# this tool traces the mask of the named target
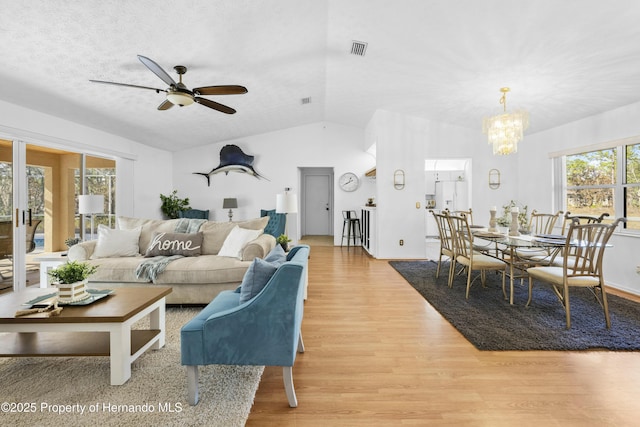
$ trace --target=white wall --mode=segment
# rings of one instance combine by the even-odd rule
[[[198,209],[210,209],[210,220],[226,221],[228,211],[221,208],[223,198],[234,197],[238,199],[238,209],[234,209],[234,221],[258,217],[261,209],[274,209],[277,195],[289,186],[296,194],[300,192],[299,167],[334,167],[334,242],[339,245],[342,226],[342,209],[355,209],[365,204],[368,197],[374,197],[375,185],[364,177],[364,172],[375,164],[374,158],[362,149],[364,134],[363,130],[352,127],[322,122],[288,129],[181,151],[174,153],[174,186],[181,197],[189,197],[191,206]],[[260,180],[243,173],[216,174],[211,176],[211,186],[207,188],[206,179],[192,173],[209,171],[220,164],[220,149],[227,144],[237,145],[247,154],[255,156],[254,167],[265,179]],[[346,171],[355,172],[361,179],[360,189],[347,194],[337,187],[337,178]],[[289,214],[288,231],[294,241],[299,240],[299,214]]]
[[[377,156],[378,244],[380,258],[425,258],[425,188],[424,159],[451,158],[472,158],[471,195],[475,223],[488,223],[490,205],[502,206],[517,196],[517,163],[511,158],[493,156],[484,136],[480,130],[476,131],[382,110],[377,110],[366,129],[367,146],[376,143]],[[488,187],[488,171],[494,168],[501,170],[502,185],[496,191]],[[393,186],[393,174],[396,169],[405,170],[407,184],[403,190],[396,190]],[[404,246],[399,245],[400,238],[404,241]],[[416,203],[420,203],[420,208],[416,209]]]
[[[94,154],[105,153],[120,154],[128,158],[125,163],[123,176],[118,172],[117,193],[128,197],[118,197],[116,211],[118,215],[128,215],[142,217],[161,218],[159,194],[170,192],[172,185],[171,153],[149,147],[121,137],[2,101],[0,101],[0,137],[7,139],[30,139],[26,142],[37,142],[75,151],[82,151]],[[126,164],[133,161],[133,166]]]
[[[551,211],[551,199],[552,171],[549,153],[571,148],[576,148],[633,137],[640,135],[640,103],[635,103],[618,109],[531,135],[527,135],[520,145],[518,156],[520,178],[519,183],[519,193],[526,194],[533,205],[540,210]],[[607,284],[640,295],[640,277],[636,272],[636,266],[640,265],[640,236],[632,236],[621,233],[613,236],[611,240],[612,247],[607,249],[605,256],[604,271]]]

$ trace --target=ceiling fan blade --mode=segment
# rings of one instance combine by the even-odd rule
[[[167,110],[171,108],[174,104],[169,101],[170,100],[165,100],[164,102],[159,105],[157,109],[160,110]]]
[[[159,93],[160,92],[166,92],[166,90],[164,89],[160,89],[151,87],[136,85],[121,83],[107,81],[95,80],[90,80],[92,79],[88,80],[91,82],[105,84],[115,85],[129,87],[154,90]]]
[[[177,84],[168,73],[161,68],[157,63],[150,59],[142,55],[138,55],[139,60],[151,71],[155,74],[169,86],[176,86]]]
[[[236,110],[232,108],[227,106],[208,99],[203,98],[199,97],[195,97],[194,100],[200,104],[224,113],[229,114],[235,114]]]
[[[199,95],[226,95],[243,94],[247,93],[246,87],[238,85],[220,85],[218,86],[209,86],[197,88],[193,88],[193,92]]]

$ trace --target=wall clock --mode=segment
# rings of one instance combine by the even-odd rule
[[[351,172],[347,172],[340,176],[339,180],[339,184],[340,188],[344,191],[351,192],[356,190],[359,186],[359,178],[355,174]]]

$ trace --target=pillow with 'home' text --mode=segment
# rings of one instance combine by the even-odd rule
[[[164,256],[178,255],[187,256],[200,256],[203,238],[203,232],[193,233],[179,233],[157,232],[153,237],[145,254],[145,257]]]

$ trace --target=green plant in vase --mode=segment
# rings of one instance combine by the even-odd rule
[[[514,200],[510,200],[508,204],[503,205],[503,211],[501,216],[496,218],[496,222],[498,226],[503,227],[509,227],[511,223],[511,212],[513,208],[517,207],[519,210],[518,217],[518,221],[519,229],[526,230],[528,226],[528,206],[520,204]]]
[[[277,243],[281,245],[284,250],[287,251],[288,249],[288,245],[291,240],[287,235],[283,234],[282,234],[276,238]]]
[[[70,303],[80,301],[89,298],[90,296],[86,289],[86,282],[89,276],[97,270],[97,267],[83,262],[72,261],[63,264],[47,273],[52,280],[52,285],[58,288],[58,300],[62,303]]]
[[[172,219],[178,218],[180,212],[190,209],[189,198],[179,198],[177,195],[177,190],[173,190],[171,194],[167,196],[160,194],[160,198],[162,202],[161,207],[163,213],[167,218]]]
[[[71,261],[66,263],[65,263],[58,267],[49,271],[48,274],[51,278],[53,283],[66,284],[70,284],[86,280],[87,278],[97,270],[97,267],[86,263],[75,261]]]

